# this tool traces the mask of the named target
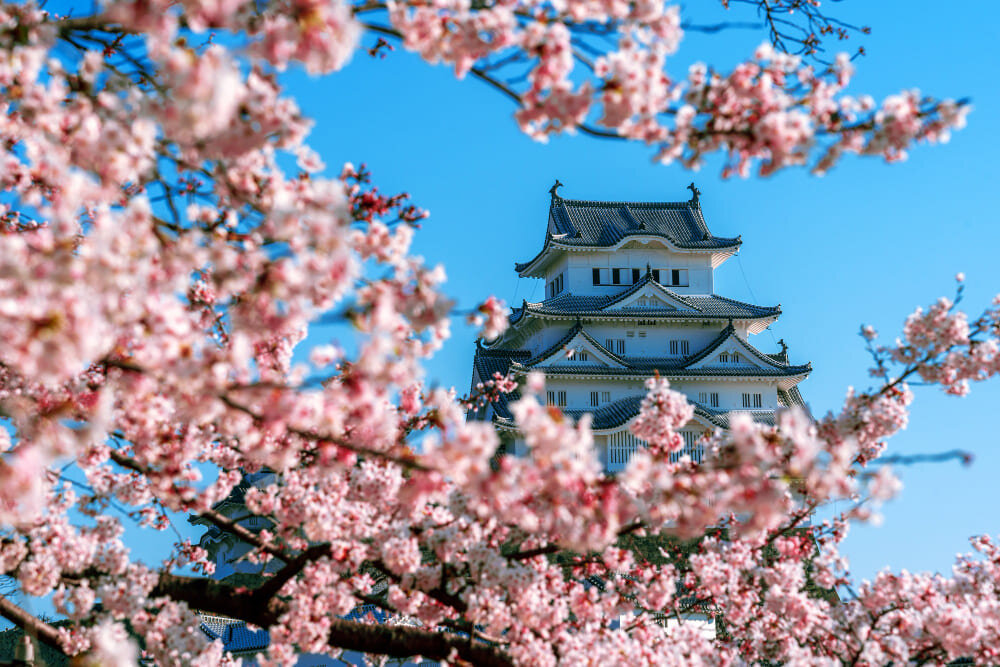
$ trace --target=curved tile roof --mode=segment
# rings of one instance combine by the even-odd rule
[[[232,652],[255,651],[265,649],[269,643],[269,633],[263,629],[251,630],[244,621],[199,612],[201,622],[200,629],[210,640],[218,639],[222,641],[224,650]]]
[[[532,259],[527,262],[515,264],[515,270],[522,272],[541,256],[554,241],[563,246],[610,247],[629,236],[659,236],[684,249],[725,249],[738,247],[741,243],[740,237],[732,238],[714,237],[708,229],[699,204],[696,200],[681,202],[625,202],[574,200],[553,195],[550,206],[549,219],[543,249]]]
[[[484,348],[477,340],[477,349],[474,358],[474,368],[481,381],[491,380],[496,372],[505,377],[513,363],[529,361],[531,354],[528,350],[513,350],[491,349]],[[509,394],[502,394],[491,404],[496,415],[505,418],[510,418],[509,402],[517,400],[520,396],[520,392],[516,391]],[[486,420],[487,413],[487,406],[484,405],[478,409],[469,411],[467,418],[478,421]]]
[[[520,308],[513,308],[509,320],[511,324],[517,323],[525,314],[554,315],[577,317],[606,315],[648,317],[716,319],[754,319],[778,316],[781,312],[781,306],[760,306],[717,295],[681,295],[658,283],[648,273],[638,282],[616,294],[603,296],[597,295],[574,295],[568,292],[537,303],[524,302]],[[634,307],[613,309],[614,305],[629,298],[650,282],[671,298],[690,307],[691,311],[660,308]]]
[[[533,357],[525,358],[526,351],[483,350],[495,358],[511,355],[509,369],[523,374],[537,364],[557,353],[577,335],[582,335],[589,343],[623,367],[609,367],[593,363],[577,364],[570,366],[545,366],[546,375],[572,376],[603,375],[631,375],[647,377],[656,372],[674,377],[787,377],[811,372],[811,364],[790,365],[758,350],[748,342],[736,335],[735,329],[731,323],[700,351],[686,357],[635,357],[621,356],[609,350],[586,332],[578,320],[561,338],[548,348]],[[690,367],[710,355],[730,338],[734,337],[742,349],[762,363],[765,367],[747,366],[696,368]],[[474,364],[479,368],[479,352]],[[504,375],[508,369],[500,370],[497,371]]]

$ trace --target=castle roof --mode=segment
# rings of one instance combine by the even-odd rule
[[[740,337],[731,323],[699,352],[686,356],[663,357],[618,355],[590,336],[578,320],[557,342],[534,356],[528,350],[489,349],[478,345],[473,365],[479,378],[484,381],[492,378],[495,373],[524,375],[537,367],[550,377],[577,378],[597,377],[642,380],[656,373],[668,379],[702,378],[778,378],[778,401],[782,406],[805,405],[795,384],[812,371],[811,364],[792,365],[787,362],[787,353],[769,354],[762,352]],[[587,411],[594,415],[593,427],[598,429],[613,428],[626,422],[637,414],[642,395],[619,400],[593,410],[565,410],[566,414],[578,417]],[[614,365],[602,364],[592,360],[567,363],[546,363],[560,360],[574,340],[591,348]],[[716,351],[739,350],[749,363],[730,366],[706,364]],[[512,422],[508,402],[519,399],[520,393],[502,395],[492,404],[495,416],[500,423]],[[728,429],[728,412],[697,405],[695,412],[715,426]],[[753,411],[755,420],[773,424],[773,413],[769,411]],[[470,419],[482,420],[486,418],[485,408],[470,412]]]
[[[781,314],[781,306],[760,306],[717,295],[681,295],[658,283],[648,274],[623,291],[612,295],[574,295],[568,292],[540,302],[530,303],[525,301],[521,307],[513,308],[509,323],[515,324],[527,315],[578,317],[598,317],[607,315],[649,318],[716,319],[731,319],[736,320],[774,318]],[[625,307],[616,307],[647,286],[651,286],[671,300],[678,302],[687,308]]]
[[[553,193],[550,206],[549,217],[543,248],[536,256],[527,262],[515,264],[515,270],[521,274],[546,253],[550,246],[605,248],[613,247],[629,236],[660,237],[679,249],[690,250],[735,250],[741,243],[740,237],[732,238],[716,237],[709,231],[697,199],[681,202],[643,202],[597,201],[565,199]]]
[[[578,321],[566,334],[547,349],[530,358],[525,358],[526,351],[481,350],[499,357],[510,358],[509,370],[522,373],[559,354],[578,336],[595,348],[603,355],[616,362],[617,366],[600,365],[595,363],[575,363],[571,365],[546,365],[543,369],[547,375],[571,376],[576,375],[650,376],[655,372],[672,377],[794,377],[812,372],[811,364],[791,365],[762,352],[740,337],[731,323],[700,351],[688,356],[657,357],[647,356],[625,356],[616,354],[589,335]],[[757,363],[728,367],[713,366],[702,363],[724,346],[737,348]]]

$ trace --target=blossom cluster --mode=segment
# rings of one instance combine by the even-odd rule
[[[915,138],[939,139],[965,112],[894,97],[881,107],[836,97],[850,75],[847,61],[826,79],[788,55],[764,49],[726,78],[697,67],[682,86],[662,72],[681,38],[679,11],[658,2],[399,2],[373,8],[330,0],[252,3],[242,0],[110,1],[98,14],[60,18],[30,4],[0,5],[0,188],[4,196],[0,251],[0,571],[24,596],[48,596],[69,625],[56,628],[0,594],[0,613],[66,653],[100,664],[129,664],[143,653],[156,664],[231,664],[234,659],[200,633],[198,611],[234,616],[269,630],[268,664],[293,664],[296,654],[349,650],[477,664],[827,662],[842,657],[871,662],[996,660],[998,549],[984,537],[948,578],[888,574],[858,588],[857,598],[834,604],[830,591],[848,581],[837,547],[850,525],[899,488],[887,467],[870,472],[890,436],[906,424],[912,374],[957,393],[997,372],[997,307],[971,322],[945,301],[910,317],[901,342],[879,352],[882,387],[848,396],[841,412],[816,421],[801,411],[785,411],[771,428],[734,415],[730,430],[709,437],[703,463],[676,457],[692,407],[664,381],[654,379],[633,432],[648,443],[618,478],[601,472],[588,417],[576,421],[540,401],[545,379],[492,377],[467,398],[425,383],[422,365],[446,340],[454,304],[442,290],[446,272],[411,255],[411,241],[423,214],[404,194],[384,195],[352,164],[330,179],[305,141],[311,124],[281,91],[276,71],[295,62],[316,73],[338,69],[352,56],[367,11],[383,11],[406,47],[469,74],[486,58],[517,49],[532,61],[517,120],[536,137],[581,124],[594,104],[603,104],[603,124],[626,137],[663,145],[662,157],[693,164],[710,149],[729,149],[736,173],[760,159],[766,171],[800,162],[821,130],[852,138],[838,149],[898,156]],[[205,583],[213,567],[205,550],[182,539],[159,567],[137,561],[123,538],[125,522],[167,530],[173,512],[189,513],[244,542],[263,574],[254,588]],[[575,83],[574,38],[581,28],[599,24],[619,32],[618,48],[593,63],[599,82]],[[466,409],[509,400],[528,453],[504,456],[510,437],[466,418]],[[267,528],[252,531],[215,510],[246,474],[264,473],[244,495],[247,510]],[[503,303],[490,297],[471,316],[485,338],[496,337],[507,323]],[[820,503],[846,497],[859,501],[836,519],[811,527],[806,520]],[[356,340],[326,340],[313,325],[330,317],[353,324]],[[717,616],[725,630],[713,641],[683,619],[694,613]],[[361,604],[377,607],[392,620],[384,625],[344,618]],[[872,112],[871,127],[845,118]],[[294,354],[306,339],[315,346],[307,356]],[[208,30],[227,30],[227,39],[209,40]]]

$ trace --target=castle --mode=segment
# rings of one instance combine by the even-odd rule
[[[706,432],[727,428],[731,412],[747,411],[755,421],[772,424],[776,408],[805,404],[796,386],[812,372],[810,364],[789,364],[786,345],[777,353],[765,353],[750,343],[750,337],[767,329],[781,314],[780,306],[758,306],[715,294],[715,270],[740,249],[741,238],[715,237],[709,230],[701,210],[699,191],[691,184],[692,199],[680,202],[614,202],[565,199],[558,194],[559,182],[553,187],[543,247],[532,259],[514,266],[519,276],[544,280],[545,299],[513,307],[507,331],[495,340],[478,343],[473,365],[472,385],[509,373],[519,380],[533,370],[545,373],[547,402],[574,418],[591,412],[595,445],[607,473],[621,472],[640,443],[628,430],[645,394],[644,382],[655,374],[665,378],[695,406],[694,418],[681,430],[686,447],[674,457],[689,456],[697,462],[704,456],[699,441]],[[509,409],[509,398],[503,397],[470,413],[470,419],[491,420],[500,433],[504,452],[523,455],[525,449]]]

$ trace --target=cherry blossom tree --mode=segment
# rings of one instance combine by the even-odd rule
[[[233,660],[198,632],[197,610],[227,615],[270,630],[269,662],[288,665],[298,653],[353,651],[392,657],[422,656],[458,664],[830,662],[942,662],[963,656],[990,663],[1000,649],[1000,545],[980,536],[950,577],[888,573],[854,588],[836,550],[852,521],[864,520],[897,489],[884,441],[906,423],[913,376],[957,395],[999,371],[1000,300],[971,320],[947,299],[909,317],[900,342],[882,347],[866,328],[878,387],[848,394],[842,410],[817,421],[798,410],[785,411],[771,428],[735,416],[730,431],[713,436],[705,462],[670,461],[692,408],[656,377],[633,431],[649,444],[619,477],[604,476],[595,458],[587,418],[575,422],[538,402],[545,379],[530,376],[513,407],[530,455],[496,458],[498,438],[488,425],[465,421],[465,410],[518,388],[510,378],[496,377],[465,398],[423,385],[421,365],[447,339],[452,303],[442,291],[443,273],[408,254],[420,211],[404,195],[383,195],[363,168],[346,165],[338,179],[321,177],[322,161],[306,144],[310,123],[280,88],[278,71],[296,65],[318,75],[340,69],[363,48],[376,57],[397,46],[480,79],[517,103],[516,122],[534,139],[569,131],[649,143],[655,159],[693,167],[713,151],[725,155],[727,175],[806,165],[821,173],[847,152],[900,160],[916,141],[942,141],[965,121],[966,105],[904,92],[881,101],[845,94],[854,67],[849,56],[827,56],[827,43],[855,33],[809,0],[731,1],[757,8],[770,40],[728,71],[698,66],[676,79],[666,69],[686,30],[726,29],[686,24],[674,5],[583,0],[341,2],[337,0],[138,0],[106,3],[94,12],[61,16],[27,3],[0,6],[2,117],[0,260],[0,571],[18,595],[0,594],[0,616],[85,664],[131,664],[142,652],[159,664],[225,664]],[[159,569],[137,562],[123,539],[124,521],[163,530],[169,512],[186,512],[246,542],[269,573],[253,588],[215,582],[204,549],[182,541]],[[244,473],[274,470],[276,482],[247,492],[246,507],[272,527],[255,533],[214,510]],[[326,317],[347,318],[358,331],[356,354],[309,335],[310,325]],[[504,330],[505,306],[491,297],[469,317],[488,339]],[[69,624],[58,628],[28,613],[19,600],[48,595]],[[694,609],[717,616],[718,637],[710,639],[680,620]],[[843,497],[857,501],[834,520],[809,524],[816,507]],[[361,603],[382,609],[391,622],[343,618]],[[292,364],[292,353],[307,339],[309,366]]]

